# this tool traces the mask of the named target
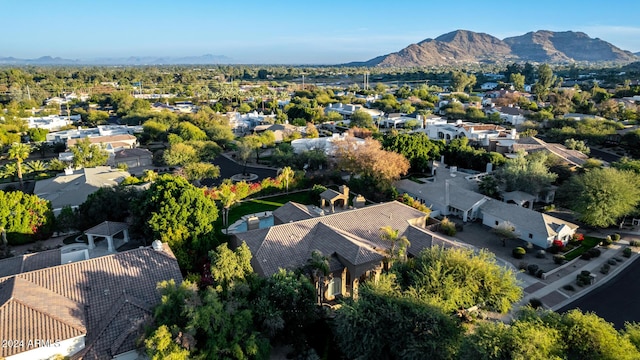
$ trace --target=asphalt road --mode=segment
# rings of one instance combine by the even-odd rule
[[[635,257],[632,263],[613,278],[579,299],[560,309],[557,313],[563,313],[572,309],[578,308],[585,312],[593,312],[607,321],[613,323],[617,329],[623,328],[626,321],[633,322],[640,322],[640,307],[637,302],[638,296],[640,293],[640,277],[637,275],[640,270],[640,261]],[[604,275],[597,273],[598,277]]]
[[[590,155],[588,156],[595,158],[603,160],[609,163],[615,162],[619,160],[621,156],[607,152],[599,150],[599,149],[590,148]]]
[[[233,161],[224,156],[220,155],[213,160],[212,163],[220,167],[220,177],[213,179],[205,179],[201,181],[201,184],[208,187],[219,185],[225,179],[230,178],[234,175],[242,173],[244,166]],[[276,178],[278,172],[274,169],[258,167],[247,166],[247,172],[258,175],[258,179],[255,181],[260,181],[268,177]]]

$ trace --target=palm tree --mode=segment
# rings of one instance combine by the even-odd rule
[[[391,260],[398,259],[402,260],[406,260],[407,254],[406,250],[410,245],[409,241],[405,236],[399,237],[399,230],[394,229],[390,226],[385,226],[380,229],[382,233],[381,232],[381,237],[383,240],[391,243],[391,248],[387,251]]]
[[[235,193],[231,191],[231,187],[229,184],[223,183],[218,189],[217,195],[223,208],[223,227],[228,227],[228,215],[230,207],[237,203],[238,199]]]
[[[327,257],[322,254],[319,250],[315,250],[311,252],[311,257],[307,261],[306,269],[310,272],[314,282],[316,288],[316,292],[317,304],[321,306],[324,296],[323,296],[327,281],[327,277],[329,274],[329,261]]]
[[[69,164],[63,161],[56,158],[49,160],[48,166],[48,170],[55,171],[62,171],[69,166]]]
[[[15,143],[9,148],[8,155],[9,159],[15,159],[17,167],[17,174],[20,184],[20,189],[23,189],[22,170],[22,162],[27,159],[31,151],[31,147],[27,144],[19,143]]]
[[[286,191],[288,194],[289,188],[289,184],[291,180],[293,180],[295,174],[291,167],[287,166],[282,169],[279,176],[280,180],[284,182],[286,187]]]
[[[34,160],[36,161],[31,161],[26,163],[27,167],[30,172],[39,173],[45,172],[48,168],[48,164],[41,160]]]
[[[13,181],[14,177],[16,176],[17,170],[16,164],[12,163],[7,163],[9,164],[6,164],[2,167],[0,167],[0,178],[7,178],[11,180],[9,181]]]

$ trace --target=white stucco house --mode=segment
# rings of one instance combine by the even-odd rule
[[[486,124],[469,122],[465,122],[459,120],[454,123],[446,123],[438,122],[426,125],[424,129],[418,129],[417,131],[426,133],[429,138],[435,140],[444,140],[448,142],[454,139],[465,137],[472,141],[478,142],[484,146],[489,146],[490,140],[496,140],[500,138],[508,138],[515,139],[517,136],[515,129],[508,130],[502,126],[493,124]]]
[[[296,154],[312,150],[324,150],[325,154],[332,157],[334,154],[336,143],[340,141],[350,141],[355,147],[365,143],[365,140],[357,137],[350,136],[346,133],[342,134],[334,134],[330,137],[310,138],[305,138],[293,140],[291,144]]]
[[[512,204],[487,197],[475,191],[477,182],[474,176],[466,176],[462,173],[454,173],[439,168],[437,175],[430,178],[418,179],[419,182],[408,179],[404,179],[393,183],[400,194],[405,193],[420,201],[432,209],[431,216],[456,216],[465,222],[478,220],[490,228],[495,228],[507,222],[513,226],[518,237],[523,240],[545,249],[552,246],[553,241],[559,240],[566,244],[576,232],[578,225],[555,217],[526,208],[525,205],[531,206],[535,196],[527,194],[507,193],[504,201],[511,201],[521,205]]]
[[[577,229],[578,225],[569,222],[561,219],[520,206],[503,202],[494,199],[490,199],[480,206],[480,211],[483,224],[491,228],[495,228],[506,222],[510,223],[515,229],[515,233],[519,239],[529,242],[542,248],[548,248],[552,246],[554,240],[560,240],[565,244],[571,240]]]

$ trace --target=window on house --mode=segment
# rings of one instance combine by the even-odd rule
[[[328,286],[329,294],[333,295],[333,296],[342,294],[341,293],[341,288],[342,290],[341,282],[341,278],[334,278],[329,282]]]
[[[498,226],[499,224],[499,222],[497,221],[495,221],[495,225]]]
[[[533,238],[533,234],[529,233],[528,236],[531,240]]]

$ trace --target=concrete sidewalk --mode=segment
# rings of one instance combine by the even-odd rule
[[[623,257],[623,250],[630,245],[627,240],[620,240],[607,248],[598,247],[601,251],[601,255],[590,260],[576,259],[556,269],[545,279],[539,279],[522,272],[517,275],[523,285],[524,291],[523,299],[515,305],[513,310],[502,319],[506,321],[511,320],[521,306],[526,306],[533,299],[539,299],[545,308],[555,311],[576,300],[610,280],[632,263],[638,256],[638,249],[631,247],[632,251],[631,258]],[[576,284],[576,276],[586,269],[595,276],[594,283],[581,287]],[[611,265],[608,274],[602,274],[599,269],[610,260],[615,258],[623,261],[616,261],[616,265]],[[563,289],[567,285],[571,285],[576,290]]]

